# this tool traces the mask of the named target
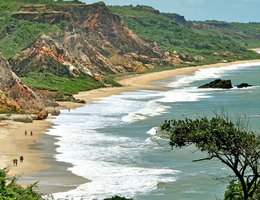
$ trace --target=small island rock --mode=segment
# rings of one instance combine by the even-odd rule
[[[224,89],[228,89],[232,88],[232,85],[231,80],[227,80],[217,79],[209,83],[199,86],[198,88],[217,88]]]
[[[242,88],[251,87],[253,86],[247,83],[242,83],[238,85],[237,84],[237,88]]]

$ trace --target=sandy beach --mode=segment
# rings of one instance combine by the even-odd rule
[[[36,153],[32,153],[28,147],[30,145],[39,141],[39,138],[41,134],[51,127],[52,123],[48,120],[43,121],[35,121],[32,123],[25,123],[9,121],[4,121],[0,122],[0,139],[1,137],[0,143],[1,159],[5,162],[1,162],[0,165],[1,168],[6,167],[10,168],[10,175],[20,175],[25,173],[29,173],[33,171],[39,171],[47,168],[46,164],[42,162],[42,156],[40,152]],[[18,159],[18,166],[16,167],[13,166],[13,159]],[[23,163],[19,161],[20,156],[23,156],[24,160]],[[28,133],[25,135],[25,131]]]
[[[11,175],[22,175],[20,181],[24,183],[32,183],[40,180],[40,191],[44,193],[50,193],[69,190],[78,185],[89,180],[87,180],[72,174],[66,169],[71,165],[55,161],[54,155],[56,146],[54,145],[56,138],[42,134],[52,127],[51,118],[44,121],[35,121],[32,123],[27,124],[9,121],[0,121],[0,151],[2,152],[0,156],[0,168],[9,167]],[[164,89],[157,86],[149,84],[153,81],[190,73],[200,69],[229,66],[236,64],[250,63],[260,62],[260,60],[253,60],[251,61],[243,61],[228,63],[223,63],[193,67],[182,68],[152,73],[132,75],[119,78],[118,81],[125,87],[113,88],[102,88],[85,92],[81,92],[75,96],[75,98],[82,99],[89,103],[100,98],[108,97],[108,96],[132,90],[143,89]],[[60,102],[61,106],[72,109],[83,105],[67,102]],[[13,166],[12,162],[15,158],[19,160],[20,155],[24,157],[24,162],[18,162],[18,166]],[[32,137],[30,134],[31,130],[33,133]],[[25,135],[25,131],[27,131],[27,135]]]

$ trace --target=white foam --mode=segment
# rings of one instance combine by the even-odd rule
[[[150,135],[156,135],[157,133],[158,127],[154,127],[152,128],[148,131],[146,133]]]
[[[168,87],[176,88],[189,86],[192,82],[212,78],[216,79],[221,77],[222,75],[228,71],[231,71],[239,69],[244,68],[255,66],[260,66],[260,62],[254,62],[250,63],[234,64],[233,64],[227,67],[227,66],[220,67],[214,68],[200,69],[189,75],[179,76],[179,78],[175,81],[169,84],[168,83]]]
[[[156,189],[159,182],[166,182],[166,183],[175,181],[174,174],[179,172],[171,169],[154,169],[150,168],[128,167],[116,164],[108,163],[104,162],[86,161],[84,164],[86,170],[84,170],[84,175],[92,180],[89,182],[80,186],[76,189],[68,192],[55,194],[54,197],[57,198],[72,197],[75,199],[103,199],[103,198],[115,195],[120,195],[128,197],[132,197],[138,194],[142,194],[152,190]],[[82,172],[82,168],[79,167],[74,169]]]
[[[197,101],[201,99],[208,98],[212,97],[204,92],[200,92],[194,88],[190,88],[188,89],[177,89],[166,92],[165,93],[163,98],[157,100],[157,102],[162,102],[166,103],[175,102],[192,102]]]
[[[160,115],[166,112],[169,108],[165,103],[192,101],[197,101],[202,98],[210,98],[206,90],[201,90],[190,87],[189,84],[198,79],[209,78],[209,75],[216,77],[226,69],[220,70],[215,68],[219,70],[199,71],[189,77],[181,77],[173,87],[179,87],[168,92],[156,91],[140,91],[123,93],[122,95],[115,95],[101,100],[72,111],[63,111],[61,115],[54,120],[55,125],[54,129],[50,129],[49,134],[54,135],[59,137],[56,159],[59,161],[69,162],[74,165],[70,169],[73,173],[91,180],[91,182],[81,185],[77,189],[64,193],[59,193],[54,195],[55,198],[66,197],[77,199],[102,199],[109,196],[116,195],[131,197],[149,192],[157,188],[157,184],[163,182],[167,183],[175,181],[177,171],[170,168],[152,168],[153,165],[146,165],[150,167],[144,167],[144,161],[139,157],[155,148],[155,140],[164,142],[164,140],[156,135],[156,126],[146,133],[152,135],[146,140],[141,138],[128,135],[124,133],[124,126],[128,123],[143,120],[153,116]],[[122,127],[122,133],[108,133],[106,129]],[[189,87],[184,89],[182,83]]]
[[[114,195],[131,196],[146,193],[156,188],[159,182],[174,182],[177,171],[170,169],[142,167],[143,161],[138,159],[138,157],[151,149],[152,144],[148,144],[142,139],[138,137],[124,136],[123,134],[117,135],[109,134],[105,132],[106,128],[110,128],[114,126],[124,126],[124,122],[119,120],[124,116],[137,110],[143,110],[145,116],[150,116],[160,113],[165,109],[151,99],[158,97],[158,92],[151,92],[141,91],[134,93],[127,93],[110,97],[70,112],[66,111],[62,111],[61,115],[54,120],[55,126],[50,130],[48,134],[58,136],[59,141],[56,143],[59,147],[57,149],[58,154],[54,157],[59,161],[63,161],[72,163],[73,167],[69,168],[73,173],[91,180],[91,182],[81,185],[77,189],[64,193],[54,194],[55,198],[64,198],[67,196],[74,199],[79,199],[83,196],[84,199],[102,199],[106,197]],[[156,110],[156,113],[151,112]]]
[[[149,102],[145,103],[145,107],[133,112],[131,112],[127,115],[122,117],[122,120],[123,122],[132,123],[136,121],[138,121],[146,119],[148,117],[157,116],[163,114],[161,113],[165,113],[168,108],[170,108],[169,106],[165,106],[160,104],[153,100],[151,101],[147,101]]]

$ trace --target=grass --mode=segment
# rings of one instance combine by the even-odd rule
[[[42,73],[38,73],[35,72],[31,73],[26,77],[21,77],[21,80],[26,84],[33,88],[42,88],[47,89],[64,91],[66,93],[74,94],[79,92],[82,91],[86,91],[98,88],[103,87],[103,84],[94,79],[90,77],[80,77],[74,78],[60,77],[47,72]]]
[[[103,81],[105,84],[111,85],[115,87],[122,87],[122,85],[113,79],[115,79],[115,77],[111,75],[109,75],[105,77]]]
[[[103,87],[105,87],[104,83],[105,84],[108,84],[115,87],[121,87],[122,85],[115,81],[113,76],[109,76],[105,77],[103,81],[100,82],[91,77],[83,76],[85,77],[79,77],[73,78],[63,77],[57,76],[51,73],[47,72],[32,72],[25,77],[21,77],[22,82],[33,88],[42,88],[52,90],[57,90],[62,91],[69,94],[75,94],[81,91],[86,91]]]

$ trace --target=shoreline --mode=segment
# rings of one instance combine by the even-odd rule
[[[10,175],[22,175],[18,182],[27,184],[39,181],[40,192],[47,194],[66,191],[75,188],[79,185],[87,182],[88,180],[71,173],[68,169],[71,165],[67,163],[56,161],[54,157],[57,152],[55,142],[58,140],[53,136],[43,134],[55,125],[51,121],[51,116],[47,120],[41,121],[35,121],[32,123],[28,124],[6,121],[0,122],[0,136],[1,140],[0,151],[4,152],[0,157],[0,167],[9,166],[10,171]],[[176,76],[181,75],[189,74],[201,69],[221,67],[227,67],[238,64],[260,63],[260,60],[250,60],[246,61],[241,61],[225,63],[220,63],[208,65],[180,68],[157,72],[131,75],[119,78],[118,81],[125,87],[113,88],[102,88],[84,92],[74,95],[76,98],[85,100],[87,104],[99,99],[129,91],[143,89],[161,90],[163,87],[151,85],[151,82]],[[86,105],[68,102],[61,102],[60,105],[65,108],[73,109]],[[18,166],[14,167],[11,161],[15,158],[19,158],[20,154],[24,156],[24,162],[22,163],[18,162]],[[26,137],[24,133],[26,129],[28,133]],[[33,131],[33,136],[30,136],[30,131]]]

